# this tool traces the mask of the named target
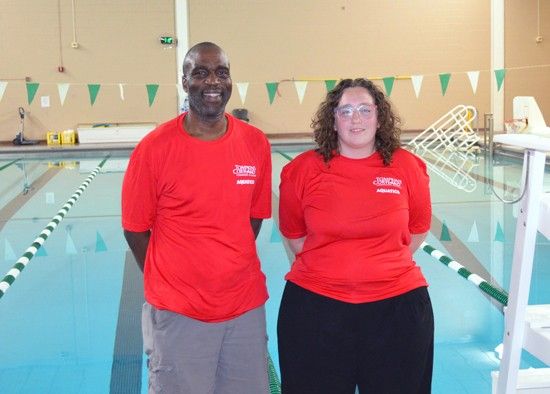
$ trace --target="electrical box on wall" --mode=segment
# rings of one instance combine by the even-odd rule
[[[160,42],[162,45],[173,46],[177,44],[177,40],[175,37],[171,36],[161,36],[160,38]]]

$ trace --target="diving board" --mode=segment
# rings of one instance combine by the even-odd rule
[[[531,369],[523,370],[519,369],[522,349],[525,349],[545,363],[550,365],[550,305],[528,305],[528,302],[537,232],[541,232],[545,236],[550,239],[550,193],[543,192],[543,185],[546,156],[546,152],[550,152],[550,138],[542,136],[543,128],[532,128],[532,134],[502,134],[494,136],[494,142],[520,147],[524,149],[524,157],[523,180],[527,179],[525,186],[525,193],[521,200],[516,226],[516,232],[508,304],[505,309],[504,346],[499,372],[492,372],[494,394],[510,394],[515,393],[530,394],[550,392],[550,368]]]

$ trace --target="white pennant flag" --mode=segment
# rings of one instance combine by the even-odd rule
[[[417,99],[419,96],[423,80],[423,75],[412,75],[411,78],[414,90]]]
[[[66,246],[65,250],[66,254],[70,255],[74,254],[78,254],[73,240],[69,232],[68,231],[66,241]]]
[[[468,238],[468,242],[479,242],[479,238],[477,226],[475,219],[474,221]]]
[[[477,87],[478,85],[479,75],[479,71],[469,71],[471,72],[467,72],[468,77],[470,81],[471,86],[474,94],[476,94]]]
[[[301,104],[302,104],[305,93],[307,86],[308,82],[306,81],[295,81],[294,83],[298,96],[300,105]]]
[[[5,246],[4,259],[7,261],[11,260],[15,260],[16,258],[15,254],[11,245],[8,241],[9,240],[5,239]]]
[[[121,100],[123,101],[125,100],[124,91],[124,85],[126,84],[120,83],[119,84],[119,91]]]
[[[246,98],[248,88],[249,84],[248,82],[238,82],[237,85],[242,104],[244,105]]]
[[[4,81],[0,81],[0,100],[2,100],[2,98],[6,89],[8,82]]]
[[[70,84],[68,83],[59,83],[57,84],[59,97],[61,105],[62,106],[63,106],[65,101]]]

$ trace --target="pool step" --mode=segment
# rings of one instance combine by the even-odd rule
[[[550,368],[533,368],[529,369],[518,370],[517,383],[517,389],[514,393],[523,394],[546,394],[550,392]],[[492,394],[498,393],[496,389],[499,372],[494,370],[491,374],[493,385]]]
[[[526,309],[525,322],[525,329],[524,348],[542,361],[549,365],[550,365],[550,305],[528,305]]]

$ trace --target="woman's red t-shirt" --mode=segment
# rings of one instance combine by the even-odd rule
[[[294,239],[306,236],[303,249],[297,256],[286,279],[313,292],[349,303],[359,303],[375,301],[399,295],[427,284],[409,249],[412,234],[419,234],[429,231],[431,220],[431,206],[428,176],[425,163],[415,155],[403,149],[399,149],[394,152],[392,163],[385,167],[378,152],[365,159],[352,159],[337,155],[327,165],[316,151],[304,152],[284,167],[281,175],[279,217],[281,233],[287,238]]]

